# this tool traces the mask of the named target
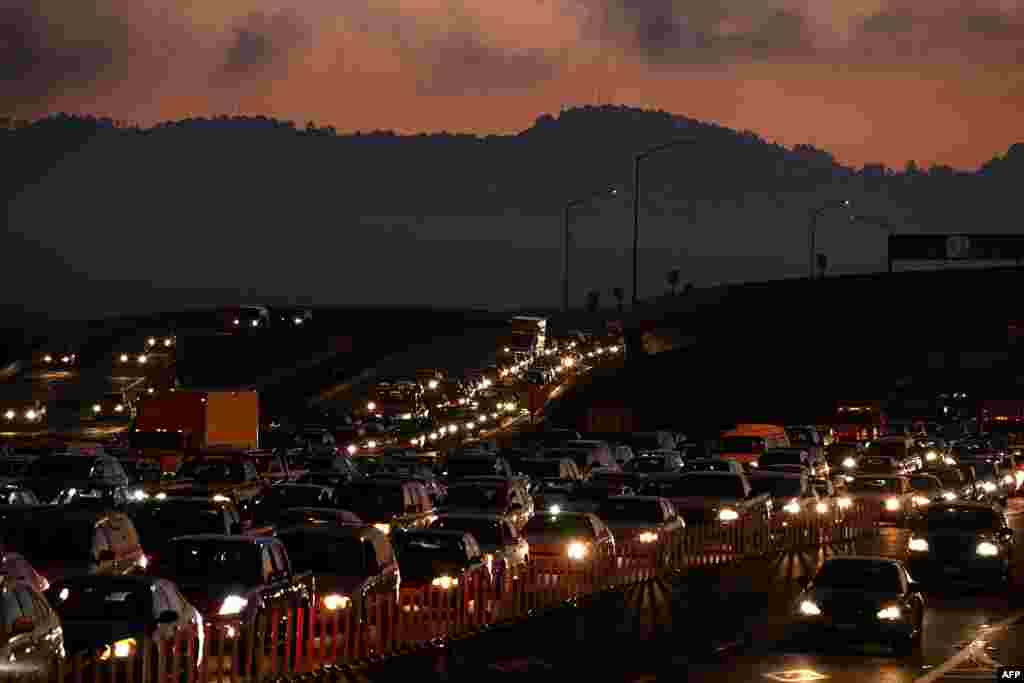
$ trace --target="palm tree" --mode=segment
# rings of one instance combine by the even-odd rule
[[[596,290],[589,290],[586,295],[587,304],[586,305],[588,312],[593,313],[598,310],[600,302],[600,291]]]
[[[612,291],[613,296],[617,300],[618,310],[621,313],[623,310],[625,292],[624,288],[620,287],[615,287]]]
[[[681,279],[681,270],[678,268],[674,268],[668,272],[666,276],[666,281],[671,290],[673,297],[676,293]]]

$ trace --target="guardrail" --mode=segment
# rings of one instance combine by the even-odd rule
[[[32,680],[68,683],[236,683],[305,674],[327,666],[332,680],[345,680],[342,666],[358,666],[382,657],[403,654],[452,638],[467,637],[497,623],[521,620],[586,596],[628,587],[663,576],[701,567],[727,564],[815,545],[851,542],[874,531],[878,523],[877,507],[854,506],[831,514],[789,514],[688,527],[648,544],[636,543],[620,544],[617,550],[581,560],[539,558],[517,573],[505,572],[496,580],[468,580],[447,588],[401,589],[399,596],[351,603],[344,610],[304,609],[265,612],[252,623],[232,630],[207,624],[200,640],[196,631],[180,630],[173,639],[157,642],[150,638],[106,652],[106,658],[76,656],[56,662],[53,671],[31,674]],[[24,674],[3,673],[5,677],[25,678]]]

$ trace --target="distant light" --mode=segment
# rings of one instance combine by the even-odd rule
[[[147,389],[147,393],[152,394],[156,391],[155,390],[152,386]]]
[[[234,325],[237,326],[240,324],[240,320],[238,319],[234,319],[233,322]]]
[[[26,410],[25,417],[31,421],[36,419],[38,415],[37,411],[33,409]]]
[[[11,420],[15,419],[16,415],[16,411],[10,409],[6,411],[5,416],[6,420]]]
[[[120,413],[124,411],[124,406],[121,404],[117,404],[114,409],[116,413],[117,412]]]
[[[153,346],[155,345],[157,341],[155,338],[151,337],[147,340],[147,345],[149,346]]]
[[[94,404],[92,408],[93,412],[98,414],[99,413],[100,413],[102,409],[100,404]]]
[[[252,322],[251,320],[251,325],[254,329],[255,328],[259,326],[259,320],[254,320]]]
[[[53,358],[50,354],[46,354],[43,358],[44,362],[48,363],[52,362]]]
[[[144,354],[142,354],[138,356],[138,363],[141,364],[145,364],[148,360],[147,356]]]
[[[301,325],[303,322],[302,318],[299,317],[295,317],[294,320],[294,324],[299,325]]]
[[[68,363],[70,362],[70,358],[68,355],[64,355],[63,357],[62,355],[61,361],[64,363]]]
[[[129,358],[129,354],[121,354],[119,358],[120,362],[124,363],[128,362]]]
[[[172,338],[168,338],[164,340],[164,345],[165,347],[169,347],[173,344],[173,340]]]

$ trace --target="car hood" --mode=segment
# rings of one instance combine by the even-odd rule
[[[94,653],[105,646],[126,638],[135,638],[141,643],[149,625],[142,621],[124,622],[65,620],[62,623],[65,647],[69,656]]]

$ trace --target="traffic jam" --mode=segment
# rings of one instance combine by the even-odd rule
[[[688,567],[740,561],[783,550],[857,539],[888,525],[910,531],[905,546],[894,556],[832,556],[805,580],[789,614],[791,626],[810,637],[879,640],[898,658],[921,650],[928,591],[952,581],[977,582],[1008,595],[1013,571],[1014,535],[1007,518],[1008,501],[1024,489],[1024,459],[1016,433],[943,437],[943,424],[890,422],[852,430],[840,425],[741,424],[699,443],[676,431],[584,433],[537,422],[549,400],[601,365],[621,363],[625,350],[621,337],[577,335],[544,339],[542,319],[518,319],[488,363],[461,375],[434,368],[372,381],[339,413],[300,424],[286,418],[261,427],[257,397],[241,392],[165,392],[131,407],[131,429],[106,439],[55,445],[9,439],[1,459],[3,659],[10,672],[90,680],[113,676],[172,675],[191,680],[309,671],[312,666],[401,650],[405,641],[429,642],[476,626],[530,614],[544,605]],[[237,436],[237,444],[211,446],[214,425]]]

